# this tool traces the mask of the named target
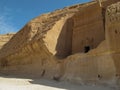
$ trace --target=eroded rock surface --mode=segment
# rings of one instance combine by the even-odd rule
[[[6,44],[12,37],[14,34],[12,33],[7,33],[9,34],[0,35],[0,48],[2,48],[2,46]]]
[[[17,33],[12,37],[8,43],[4,45],[0,51],[0,72],[2,73],[23,74],[27,76],[51,78],[58,81],[61,80],[67,80],[75,82],[105,82],[109,83],[108,81],[112,81],[111,83],[115,83],[116,75],[119,77],[119,64],[118,58],[119,60],[119,34],[115,40],[115,35],[111,33],[114,28],[117,35],[119,32],[119,4],[113,4],[120,0],[104,0],[102,3],[102,7],[99,7],[99,4],[95,2],[91,2],[83,4],[79,4],[49,13],[40,16],[32,20],[26,25]],[[107,14],[106,12],[107,9]]]

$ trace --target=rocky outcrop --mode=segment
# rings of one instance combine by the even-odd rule
[[[118,54],[113,53],[110,47],[114,47],[110,40],[113,40],[110,38],[115,36],[110,36],[109,31],[109,25],[112,26],[109,21],[110,16],[108,15],[108,11],[112,12],[108,7],[106,15],[105,17],[106,7],[120,0],[105,0],[101,3],[103,7],[99,7],[99,4],[95,2],[91,2],[83,4],[76,5],[52,12],[50,13],[44,14],[32,20],[26,25],[17,33],[12,37],[8,43],[4,45],[0,51],[0,72],[2,73],[23,74],[29,76],[36,77],[40,77],[51,78],[56,80],[60,80],[60,79],[78,82],[83,82],[83,81],[87,82],[91,81],[96,82],[103,81],[105,82],[109,80],[115,80],[116,76],[116,69],[118,73],[119,71],[119,66],[115,65],[119,62],[114,59]],[[114,65],[114,60],[117,63],[115,64]],[[118,31],[114,31],[117,32],[118,34]],[[116,43],[118,43],[117,40]],[[112,55],[115,54],[115,56]]]
[[[65,69],[66,67],[65,73],[63,77],[65,79],[69,81],[79,82],[79,81],[83,82],[81,81],[89,82],[93,81],[94,83],[103,81],[102,82],[106,83],[106,82],[113,85],[113,83],[116,84],[116,83],[119,84],[120,82],[120,60],[119,62],[120,56],[119,42],[120,36],[119,37],[120,20],[119,22],[120,14],[119,16],[120,8],[120,3],[118,3],[108,6],[105,17],[106,20],[105,25],[105,40],[94,49],[89,52],[85,54],[84,53],[73,55],[67,58],[67,60],[65,62]],[[110,81],[110,82],[107,81],[111,80]]]
[[[119,78],[120,76],[120,59],[119,61],[120,57],[120,46],[119,48],[120,44],[119,40],[120,38],[120,34],[119,36],[120,32],[120,2],[115,4],[114,4],[108,7],[106,15],[106,37],[110,51],[113,52],[111,56],[112,56],[115,66],[116,70],[116,74]]]
[[[9,34],[0,35],[0,48],[2,48],[2,46],[6,44],[12,37],[14,34],[12,33],[7,33]]]

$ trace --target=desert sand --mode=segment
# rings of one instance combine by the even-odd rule
[[[0,90],[117,90],[114,88],[105,86],[91,85],[83,85],[70,83],[66,82],[61,82],[60,80],[60,82],[52,80],[40,79],[32,79],[26,78],[28,79],[24,78],[15,78],[15,75],[14,77],[10,76],[0,76]]]

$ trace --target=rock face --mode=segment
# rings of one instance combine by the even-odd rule
[[[112,56],[115,66],[116,70],[116,75],[119,76],[120,74],[120,59],[119,61],[120,57],[120,46],[119,48],[120,44],[119,40],[120,38],[120,34],[119,36],[120,32],[120,2],[115,4],[114,4],[108,7],[106,15],[106,38],[108,41],[108,45],[111,52],[113,52],[111,56]]]
[[[14,34],[11,33],[9,34],[9,33],[4,35],[0,35],[0,48],[2,48],[2,46],[8,42],[12,37]]]
[[[52,12],[50,13],[44,14],[32,20],[22,29],[12,37],[8,43],[4,45],[0,51],[0,72],[2,73],[23,74],[28,76],[37,77],[42,77],[49,78],[57,80],[67,80],[75,82],[105,82],[109,80],[115,80],[117,74],[118,77],[120,73],[119,52],[119,16],[119,3],[113,4],[120,0],[105,0],[101,3],[103,7],[99,7],[99,4],[95,2],[91,2],[83,4],[76,5]]]

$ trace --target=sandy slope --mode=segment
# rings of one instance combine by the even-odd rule
[[[92,86],[78,85],[72,84],[65,82],[60,82],[52,81],[41,79],[32,79],[16,78],[10,77],[6,76],[8,77],[0,77],[0,90],[113,90],[115,89],[101,86]]]

